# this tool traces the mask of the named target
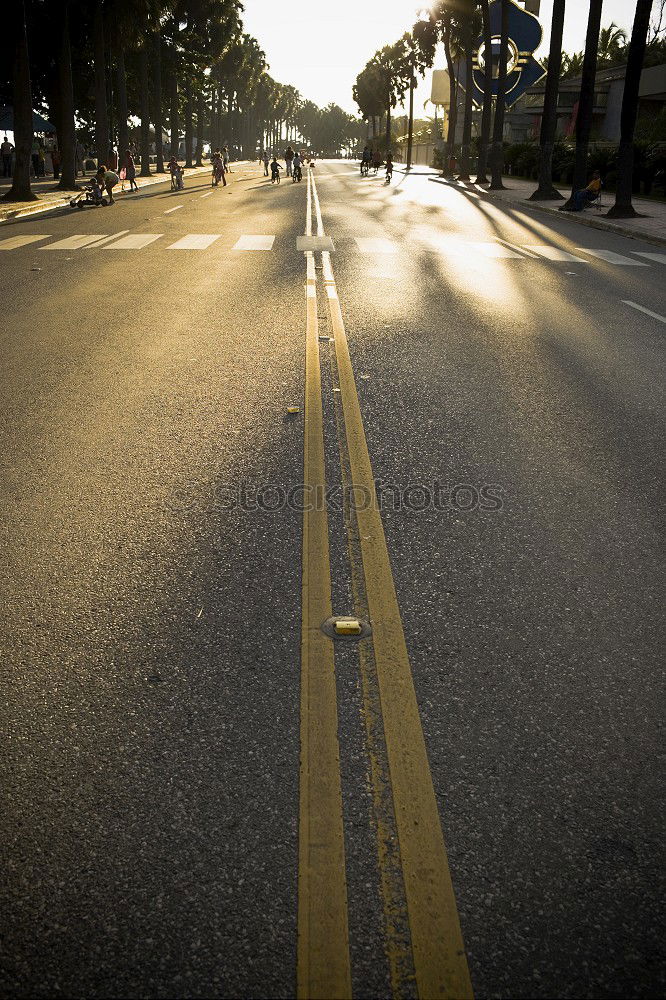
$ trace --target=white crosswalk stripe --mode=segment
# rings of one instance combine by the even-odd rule
[[[605,250],[599,250],[577,247],[578,251],[599,259],[605,262],[622,266],[636,266],[643,267],[650,266],[641,261],[637,261],[616,252]]]
[[[132,234],[125,236],[114,242],[105,244],[104,249],[111,249],[118,250],[122,249],[135,250],[141,249],[153,242],[161,238],[162,234],[143,234]]]
[[[49,234],[43,235],[32,235],[16,236],[0,241],[0,250],[10,250],[22,247],[23,246],[49,238]]]
[[[207,249],[213,243],[220,238],[221,234],[189,234],[167,247],[170,250],[182,250],[191,249],[200,250]]]
[[[537,254],[541,257],[551,261],[556,261],[579,262],[588,263],[585,259],[563,250],[561,248],[549,245],[523,245],[527,250]]]
[[[650,252],[646,252],[632,251],[632,253],[645,258],[651,261],[663,264],[666,264],[666,254],[662,253]]]
[[[47,251],[56,250],[69,250],[80,249],[98,241],[104,238],[105,234],[74,235],[63,239],[38,249]]]
[[[523,259],[523,255],[512,250],[498,243],[488,242],[471,242],[468,245],[484,256],[489,258],[498,259]]]
[[[245,251],[268,251],[272,250],[273,244],[275,239],[275,235],[242,235],[234,246],[232,250]]]

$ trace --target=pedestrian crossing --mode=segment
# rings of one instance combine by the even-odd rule
[[[641,251],[631,251],[625,254],[600,248],[574,247],[575,253],[555,245],[542,243],[516,244],[500,238],[484,241],[466,240],[444,234],[425,233],[420,228],[401,241],[383,237],[345,237],[332,240],[326,236],[326,245],[310,245],[320,237],[291,237],[288,242],[272,234],[187,233],[174,240],[172,234],[122,231],[109,234],[99,233],[77,234],[58,239],[48,234],[25,234],[0,240],[0,251],[14,251],[26,248],[48,251],[82,252],[95,250],[140,251],[148,250],[201,251],[214,247],[222,253],[265,253],[279,249],[282,253],[290,249],[297,253],[324,249],[345,255],[351,252],[361,258],[373,259],[413,253],[429,252],[446,257],[493,261],[500,264],[523,260],[545,263],[568,263],[646,268],[666,265],[666,253]]]

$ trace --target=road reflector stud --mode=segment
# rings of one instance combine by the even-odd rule
[[[296,406],[288,406],[287,409],[287,413],[291,415],[295,415],[299,413],[300,411],[300,407]]]
[[[361,624],[357,619],[353,619],[339,619],[335,624],[336,635],[359,635],[362,630]]]
[[[360,640],[369,636],[372,630],[370,624],[362,619],[352,616],[333,616],[325,621],[321,627],[322,631],[332,639]]]

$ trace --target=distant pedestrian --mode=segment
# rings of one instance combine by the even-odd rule
[[[80,141],[77,141],[75,147],[75,173],[77,176],[80,171],[84,177],[85,175],[85,166],[84,161],[85,153],[85,149],[83,145]]]
[[[266,149],[263,154],[264,176],[269,177],[269,168],[270,158],[269,154]]]
[[[138,191],[138,186],[135,179],[136,175],[136,169],[133,155],[130,149],[127,149],[125,153],[125,160],[124,164],[125,170],[125,175],[130,184],[130,192],[134,191]]]
[[[290,144],[285,152],[286,173],[287,177],[292,176],[292,171],[294,152]]]
[[[8,139],[6,134],[2,143],[0,146],[0,152],[2,157],[3,177],[10,177],[12,174],[12,155],[14,150],[14,146]]]
[[[229,151],[227,146],[225,145],[222,151],[222,159],[224,172],[225,174],[230,171],[229,162]]]
[[[33,138],[31,149],[31,159],[33,174],[36,179],[39,175],[39,143],[37,139]]]

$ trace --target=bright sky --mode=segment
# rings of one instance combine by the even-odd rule
[[[358,113],[352,98],[352,87],[357,75],[377,49],[396,40],[413,25],[420,5],[417,0],[297,0],[297,4],[272,0],[244,0],[245,11],[243,19],[246,31],[255,36],[266,54],[272,76],[279,81],[297,86],[303,97],[323,106],[333,101],[352,113]],[[584,48],[588,4],[582,0],[568,0],[563,45],[566,52],[578,51]],[[630,0],[604,0],[602,27],[613,21],[630,32],[635,4]],[[539,18],[544,28],[544,39],[537,54],[547,55],[553,0],[542,0]],[[431,116],[433,107],[422,108],[429,95],[430,85],[428,80],[416,92],[415,113],[420,116]]]

